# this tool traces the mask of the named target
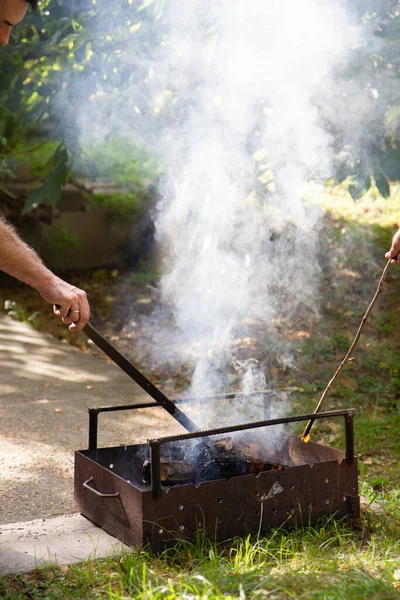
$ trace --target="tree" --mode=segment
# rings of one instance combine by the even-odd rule
[[[3,174],[9,175],[15,149],[24,144],[24,150],[36,145],[38,140],[51,138],[59,143],[41,175],[42,185],[28,199],[27,210],[45,198],[56,205],[60,190],[71,172],[86,171],[95,168],[80,143],[80,125],[76,117],[83,107],[95,107],[103,114],[104,129],[112,130],[116,114],[120,123],[134,120],[134,129],[138,137],[148,133],[148,120],[185,119],[185,106],[192,101],[195,91],[184,84],[169,90],[157,70],[157,61],[168,44],[168,29],[172,24],[167,9],[172,0],[117,0],[113,3],[103,0],[47,0],[16,29],[14,42],[0,54],[0,70],[2,78],[0,93],[0,146],[3,150],[1,167]],[[346,0],[352,23],[361,31],[360,42],[334,71],[335,87],[329,91],[336,99],[326,98],[322,89],[314,98],[324,126],[331,135],[334,155],[333,176],[340,182],[350,177],[350,191],[354,198],[360,197],[374,181],[383,196],[389,195],[389,183],[400,178],[400,102],[399,97],[400,55],[400,13],[397,0]],[[151,130],[158,131],[153,122]]]

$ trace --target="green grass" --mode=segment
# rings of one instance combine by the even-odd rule
[[[282,529],[270,531],[267,536],[233,540],[218,544],[200,534],[194,542],[182,543],[158,556],[139,550],[111,559],[87,562],[82,565],[41,569],[26,575],[16,575],[0,578],[0,597],[6,600],[45,600],[216,599],[258,599],[389,600],[400,598],[400,361],[400,268],[392,267],[382,295],[366,325],[352,362],[348,364],[326,399],[324,409],[355,406],[355,446],[360,458],[361,493],[370,505],[357,522],[324,519],[316,525],[300,527],[289,532]],[[384,201],[373,190],[359,202],[354,203],[343,188],[327,188],[320,199],[326,211],[325,238],[330,261],[324,273],[325,287],[320,321],[312,331],[292,331],[293,349],[299,368],[297,372],[274,377],[281,387],[292,390],[292,412],[311,412],[350,344],[376,287],[385,262],[383,255],[388,248],[400,214],[400,191],[393,190],[391,199]],[[343,430],[332,421],[318,423],[313,430],[312,439],[343,449]],[[134,283],[146,285],[156,274],[144,271]]]
[[[399,492],[377,492],[365,484],[362,491],[372,501],[379,502],[382,514],[369,513],[359,522],[337,521],[332,518],[322,520],[314,527],[301,527],[293,531],[273,530],[268,536],[232,540],[223,544],[217,544],[200,533],[194,542],[183,542],[157,557],[140,550],[111,559],[90,562],[77,566],[48,568],[35,571],[27,575],[15,575],[0,579],[0,596],[6,600],[41,599],[103,599],[114,600],[187,599],[295,598],[299,599],[324,598],[335,600],[374,598],[378,600],[400,598],[399,564],[400,536]]]

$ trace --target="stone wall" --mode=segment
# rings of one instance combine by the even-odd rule
[[[21,182],[7,181],[3,186],[17,198],[8,197],[4,191],[0,191],[0,210],[8,220],[14,223],[21,237],[35,249],[49,267],[55,270],[96,268],[116,265],[126,261],[135,262],[148,247],[152,234],[152,224],[149,215],[150,210],[133,210],[131,215],[112,213],[101,205],[91,201],[91,196],[99,191],[110,193],[122,192],[107,182],[66,184],[56,208],[45,202],[26,214],[23,213],[24,203],[31,190],[29,182]]]

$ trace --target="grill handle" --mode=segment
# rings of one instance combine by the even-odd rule
[[[103,493],[93,488],[89,485],[93,480],[94,482],[94,477],[92,476],[82,484],[84,488],[88,490],[98,496],[102,498],[119,498],[119,492],[113,493]]]

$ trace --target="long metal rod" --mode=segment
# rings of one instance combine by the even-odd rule
[[[198,426],[170,400],[155,386],[139,371],[89,323],[87,323],[82,330],[102,351],[147,393],[185,428],[190,432],[195,432],[199,431]]]
[[[265,400],[270,393],[268,390],[267,391],[253,392],[247,394],[241,393],[230,393],[225,395],[221,394],[211,396],[188,398],[178,398],[173,400],[173,405],[182,404],[186,404],[190,403],[203,404],[210,402],[234,399],[258,397],[263,395]],[[158,407],[159,403],[150,402],[146,403],[141,403],[114,405],[105,405],[105,406],[89,408],[88,411],[107,412],[134,409],[138,409]]]
[[[305,421],[311,418],[320,419],[326,418],[355,416],[355,408],[350,408],[309,414],[297,415],[275,419],[252,422],[248,422],[243,424],[204,430],[187,434],[180,434],[158,438],[149,439],[148,444],[156,443],[160,444],[168,442],[172,442],[189,439],[195,439],[201,437],[206,437],[251,429],[261,428],[262,427],[290,423]],[[345,441],[351,445],[352,440],[346,434]]]
[[[124,405],[111,405],[99,407],[88,407],[89,419],[89,431],[88,450],[94,450],[97,448],[98,418],[99,413],[104,412],[112,412],[116,411],[140,409],[159,407],[159,404],[155,402],[149,402],[145,403],[140,403]],[[264,395],[264,415],[265,419],[269,419],[269,406],[267,399],[269,395],[268,391],[263,392],[252,392],[246,395],[241,393],[236,394],[232,393],[225,395],[220,395],[198,398],[178,399],[174,400],[174,405],[181,403],[204,403],[217,400],[240,398],[241,397],[250,397]]]

